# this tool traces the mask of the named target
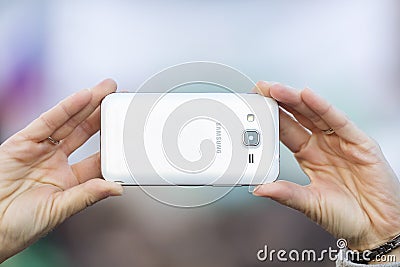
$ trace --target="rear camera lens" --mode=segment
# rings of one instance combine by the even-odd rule
[[[243,135],[243,141],[244,145],[249,146],[257,146],[259,143],[259,138],[260,140],[259,133],[255,130],[246,130]]]

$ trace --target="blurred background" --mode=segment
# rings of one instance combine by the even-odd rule
[[[92,86],[102,79],[112,77],[119,83],[119,90],[136,90],[143,81],[163,68],[183,62],[199,60],[220,62],[240,70],[255,80],[278,81],[299,88],[310,87],[343,110],[364,130],[379,142],[397,174],[400,174],[400,161],[396,160],[400,146],[397,135],[400,131],[400,50],[400,2],[395,0],[323,1],[304,0],[298,1],[89,1],[12,1],[0,0],[0,140],[3,141],[63,98],[80,89]],[[99,203],[70,219],[39,242],[4,263],[4,266],[253,266],[335,266],[330,260],[321,263],[259,262],[255,253],[265,245],[272,249],[315,249],[319,251],[335,245],[335,239],[299,213],[268,200],[256,198],[247,192],[247,188],[236,189],[220,201],[204,207],[192,209],[180,209],[167,206],[153,200],[137,188],[126,188],[124,196]],[[309,181],[302,173],[288,150],[281,146],[281,178],[306,185]],[[99,150],[99,138],[97,134],[70,158],[75,162]]]

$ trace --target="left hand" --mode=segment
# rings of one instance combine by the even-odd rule
[[[68,160],[69,155],[82,145],[94,134],[100,129],[100,103],[103,98],[117,89],[114,80],[106,80],[91,89],[83,90],[69,97],[31,123],[30,125],[7,140],[0,147],[0,263],[28,246],[68,218],[73,215],[98,201],[111,196],[121,195],[123,191],[121,185],[101,179],[100,160],[100,155],[97,153],[73,165],[69,165]],[[51,136],[55,140],[61,140],[60,144],[54,144],[47,139]]]
[[[400,184],[398,178],[385,158],[378,144],[361,130],[340,111],[309,89],[299,91],[284,85],[259,82],[257,88],[259,93],[265,96],[272,97],[280,103],[280,139],[293,153],[303,171],[310,179],[310,185],[304,186],[282,180],[274,183],[261,185],[254,191],[254,195],[267,197],[298,210],[336,237],[346,239],[351,249],[363,250],[370,249],[383,244],[400,233]],[[333,130],[332,134],[323,134],[329,129]]]

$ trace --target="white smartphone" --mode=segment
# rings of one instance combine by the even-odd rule
[[[252,93],[237,94],[231,93],[115,93],[108,95],[101,103],[101,168],[103,177],[107,180],[121,183],[125,185],[167,185],[200,186],[206,185],[225,186],[256,185],[275,181],[279,174],[279,117],[278,106],[275,100]]]

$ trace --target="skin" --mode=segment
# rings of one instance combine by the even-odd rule
[[[337,238],[343,238],[347,240],[349,248],[359,250],[371,249],[383,244],[400,233],[400,182],[385,158],[378,144],[358,128],[341,112],[309,89],[299,91],[284,85],[264,82],[258,82],[255,90],[262,95],[271,97],[278,101],[280,106],[280,139],[293,153],[301,168],[310,179],[310,184],[305,186],[286,181],[282,181],[258,186],[254,191],[254,195],[270,198],[282,204],[300,211]],[[336,132],[331,135],[324,134],[323,131],[331,128]],[[399,255],[398,260],[400,261],[399,248],[392,253]]]
[[[34,121],[27,127],[10,138],[0,146],[0,262],[19,252],[46,234],[69,217],[100,200],[112,196],[122,195],[122,189],[121,185],[101,179],[100,164],[100,157],[98,153],[73,165],[69,165],[68,156],[99,130],[100,122],[100,113],[99,106],[100,102],[106,95],[115,91],[117,86],[113,80],[105,80],[92,88],[81,91],[64,100]],[[59,145],[55,145],[46,139],[50,136],[56,140],[62,140]]]
[[[382,244],[389,240],[400,232],[400,185],[396,176],[384,157],[378,145],[360,130],[339,111],[308,89],[300,91],[278,84],[259,82],[256,89],[262,95],[275,98],[280,104],[280,139],[293,152],[301,167],[310,179],[311,183],[305,187],[286,181],[281,181],[257,187],[253,194],[271,199],[302,212],[337,238],[345,238],[352,249],[369,249]],[[68,156],[83,144],[100,129],[100,103],[103,98],[117,89],[113,80],[105,80],[91,89],[83,90],[64,100],[3,143],[0,147],[0,263],[19,252],[46,234],[69,217],[97,202],[110,196],[122,195],[122,187],[118,184],[101,179],[99,152],[75,165],[68,165]],[[322,131],[333,127],[335,134],[325,135]],[[50,135],[54,140],[62,140],[60,144],[54,145],[47,139]],[[398,248],[392,253],[399,254]]]

